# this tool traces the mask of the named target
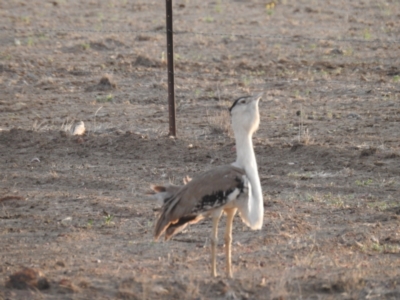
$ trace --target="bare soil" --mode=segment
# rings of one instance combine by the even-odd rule
[[[163,1],[37,1],[0,1],[0,299],[396,299],[400,298],[400,45],[400,1],[336,1],[312,0],[266,2],[257,0],[174,1],[175,59],[178,138],[168,138],[167,76],[165,57],[165,9]],[[223,245],[221,238],[218,259],[219,278],[210,278],[209,251],[210,219],[193,226],[169,242],[154,243],[152,236],[156,204],[145,195],[151,183],[181,183],[183,178],[235,160],[234,143],[229,127],[228,107],[236,97],[264,91],[264,100],[260,103],[261,125],[254,139],[264,195],[265,225],[261,231],[250,231],[237,217],[234,223],[233,252],[234,280],[225,279]],[[19,290],[9,286],[9,277],[24,268],[33,268],[45,275],[50,288]],[[82,136],[70,135],[77,121],[85,121],[86,133]]]

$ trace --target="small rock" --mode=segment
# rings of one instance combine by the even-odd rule
[[[361,119],[361,116],[355,113],[349,113],[347,116],[347,118],[352,119]]]
[[[330,54],[341,55],[343,55],[344,54],[343,50],[337,48],[333,48],[335,49],[330,50]]]
[[[372,235],[370,238],[372,242],[379,244],[379,241],[376,237]]]
[[[74,127],[72,131],[72,134],[75,135],[83,135],[85,132],[85,125],[83,121],[81,121],[77,123]]]
[[[160,285],[155,285],[152,287],[152,291],[157,294],[167,294],[168,292],[169,291],[162,286]]]
[[[65,226],[66,226],[70,225],[72,221],[72,217],[68,217],[64,218],[62,221],[61,219],[61,224]]]
[[[56,264],[56,266],[63,267],[65,267],[65,263],[62,261],[57,261]]]

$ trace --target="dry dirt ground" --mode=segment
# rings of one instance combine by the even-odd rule
[[[400,293],[400,17],[400,1],[339,1],[309,0],[289,1],[175,0],[174,8],[176,93],[178,137],[169,139],[165,50],[165,1],[43,1],[11,0],[0,3],[0,299],[400,299]],[[261,231],[251,231],[236,217],[234,225],[233,261],[235,278],[229,281],[224,275],[223,240],[219,242],[218,266],[220,278],[209,277],[209,238],[211,226],[209,219],[193,226],[169,242],[155,243],[152,238],[156,204],[145,196],[151,183],[181,183],[182,178],[235,160],[234,143],[229,127],[227,108],[237,96],[252,94],[264,90],[264,100],[260,103],[261,125],[254,139],[264,195],[265,224]],[[39,269],[48,280],[49,289],[20,290],[12,287],[9,277],[24,268]],[[70,130],[77,121],[85,121],[87,131],[83,137],[71,135]]]

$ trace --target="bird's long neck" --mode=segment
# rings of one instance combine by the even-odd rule
[[[263,202],[262,191],[259,177],[257,164],[252,141],[252,134],[243,131],[241,132],[235,132],[237,156],[236,162],[233,164],[238,167],[244,169],[247,177],[251,186],[251,191],[249,194],[248,213],[249,215],[248,225],[253,229],[260,229],[262,225],[264,211]]]
[[[236,132],[235,135],[236,145],[237,157],[236,162],[241,168],[245,168],[246,166],[257,167],[257,165],[254,150],[253,151],[252,135],[245,132]],[[255,172],[258,173],[256,168]]]

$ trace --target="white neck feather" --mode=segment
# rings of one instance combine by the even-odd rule
[[[263,222],[264,209],[262,191],[259,177],[257,164],[252,141],[252,134],[244,131],[236,131],[235,133],[237,157],[236,161],[233,165],[238,167],[244,169],[250,184],[249,193],[249,200],[246,206],[238,209],[244,222],[253,229],[261,229]]]

